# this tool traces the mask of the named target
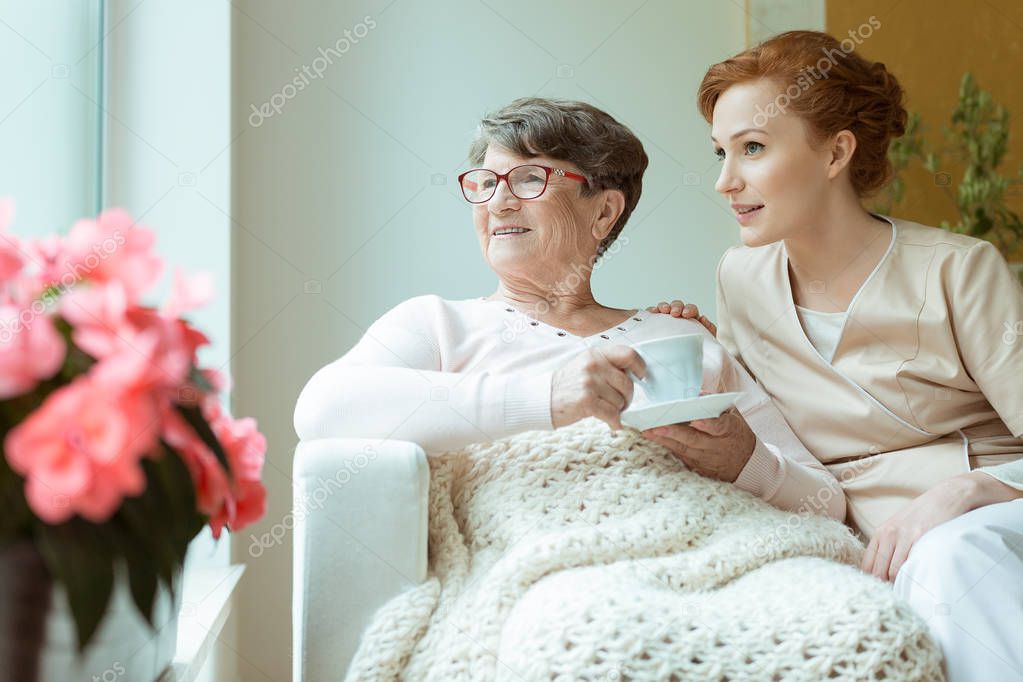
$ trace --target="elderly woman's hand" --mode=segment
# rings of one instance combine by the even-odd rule
[[[717,330],[716,325],[703,315],[701,315],[697,306],[693,304],[686,304],[682,301],[676,299],[670,303],[665,302],[661,302],[656,305],[647,308],[648,312],[667,314],[685,319],[697,319],[712,335],[716,336]]]
[[[623,429],[619,414],[632,401],[634,385],[626,370],[641,378],[646,377],[646,365],[634,348],[618,345],[603,349],[591,349],[575,357],[553,375],[551,401],[551,415],[553,426],[557,428],[568,425],[587,417],[597,417],[614,429]]]
[[[692,421],[688,424],[675,424],[642,431],[644,436],[668,448],[692,470],[704,476],[729,483],[734,482],[748,462],[755,448],[756,437],[743,416],[734,408],[717,418]]]

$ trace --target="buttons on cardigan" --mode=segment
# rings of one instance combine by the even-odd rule
[[[529,326],[536,327],[540,326],[540,322],[534,319],[529,319]],[[563,330],[555,330],[556,335],[559,337],[565,337],[569,334]],[[505,312],[514,313],[519,312],[513,307],[506,307]],[[623,326],[617,326],[616,330],[620,332],[628,332],[627,328]],[[641,322],[643,318],[635,316],[630,319],[636,322]],[[610,337],[606,334],[600,334],[600,338],[610,341]],[[524,313],[519,313],[524,316],[528,318]],[[483,296],[480,300],[486,300]]]

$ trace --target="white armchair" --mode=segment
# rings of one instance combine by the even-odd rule
[[[408,441],[334,438],[299,442],[294,459],[294,501],[293,682],[316,682],[341,679],[349,666],[362,633],[376,610],[394,595],[426,580],[427,564],[429,469],[423,449]]]

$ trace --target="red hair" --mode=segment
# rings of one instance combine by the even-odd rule
[[[710,123],[718,99],[730,86],[766,78],[776,82],[782,91],[771,106],[791,111],[807,122],[815,142],[825,141],[841,130],[848,130],[854,134],[857,144],[850,166],[850,178],[858,197],[869,196],[885,186],[891,178],[893,168],[886,154],[891,141],[905,133],[907,114],[903,104],[904,91],[883,63],[870,61],[853,52],[854,42],[851,38],[840,41],[825,33],[812,31],[791,31],[778,35],[709,68],[699,88],[697,100],[700,113]]]

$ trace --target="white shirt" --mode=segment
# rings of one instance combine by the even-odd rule
[[[796,307],[799,318],[808,339],[826,361],[831,363],[841,335],[848,313],[844,311],[831,313],[812,310],[797,305]]]
[[[527,316],[503,302],[480,299],[447,300],[431,295],[406,300],[378,319],[348,353],[319,370],[308,382],[298,399],[293,420],[301,440],[336,437],[400,439],[415,442],[428,452],[460,448],[474,442],[491,441],[528,430],[551,430],[552,374],[585,350],[696,332],[705,336],[703,390],[710,392],[742,391],[736,406],[757,436],[756,450],[734,484],[783,509],[796,509],[825,488],[837,489],[835,478],[803,446],[766,393],[698,322],[640,310],[610,329],[582,338]],[[839,494],[834,507],[827,510],[832,516],[844,516],[844,501]]]

